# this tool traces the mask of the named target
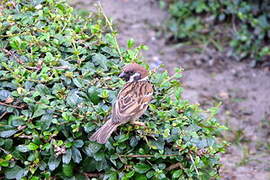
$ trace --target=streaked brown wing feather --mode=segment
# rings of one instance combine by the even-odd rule
[[[112,114],[112,121],[115,123],[124,123],[140,116],[143,114],[147,107],[149,102],[151,101],[151,96],[153,92],[153,90],[152,86],[149,82],[145,81],[139,81],[137,82],[127,83],[121,91],[119,92],[117,100],[114,105],[113,107]]]

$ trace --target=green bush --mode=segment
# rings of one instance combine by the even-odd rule
[[[218,177],[220,164],[219,159],[219,153],[224,151],[224,143],[218,143],[215,137],[223,128],[214,117],[218,108],[212,108],[206,111],[201,110],[198,105],[192,105],[181,98],[181,88],[178,80],[180,76],[179,71],[173,76],[169,77],[167,72],[159,73],[151,72],[151,81],[155,87],[154,98],[148,110],[140,120],[146,122],[147,128],[138,127],[127,124],[120,127],[113,135],[107,144],[101,145],[88,140],[89,136],[104,123],[105,119],[110,113],[111,106],[120,88],[126,83],[118,78],[122,66],[132,60],[141,63],[137,58],[139,50],[144,47],[132,48],[133,42],[129,40],[129,50],[119,49],[115,41],[114,32],[110,32],[110,27],[107,19],[99,13],[84,17],[80,17],[74,13],[72,8],[62,1],[52,0],[39,0],[33,1],[18,0],[2,2],[0,21],[0,126],[0,178],[11,179],[85,179],[97,176],[102,179],[206,179]]]
[[[270,54],[270,48],[269,44],[270,34],[269,12],[270,6],[270,2],[266,0],[259,1],[245,0],[225,0],[221,1],[217,0],[197,0],[193,1],[187,0],[172,0],[170,4],[168,4],[168,11],[170,16],[167,22],[168,30],[173,34],[176,39],[180,40],[198,42],[207,41],[215,45],[219,44],[224,47],[230,46],[234,51],[233,55],[238,60],[247,59],[247,58],[255,60],[254,65],[258,62],[261,64],[266,62]],[[165,5],[162,0],[163,7]]]

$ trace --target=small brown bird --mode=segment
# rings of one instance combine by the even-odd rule
[[[148,106],[148,105],[152,98],[153,90],[152,84],[148,80],[148,72],[145,68],[138,64],[134,63],[126,65],[123,69],[123,72],[118,76],[122,78],[127,82],[123,88],[118,94],[117,99],[112,108],[112,111],[110,119],[90,137],[90,141],[95,141],[101,144],[105,144],[111,135],[116,129],[119,126],[128,122],[132,123],[132,124],[144,126],[142,122],[135,121],[144,113]]]

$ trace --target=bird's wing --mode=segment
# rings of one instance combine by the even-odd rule
[[[137,118],[143,114],[152,98],[153,90],[152,85],[147,81],[139,81],[135,82],[127,83],[124,87],[119,93],[116,101],[113,107],[112,112],[112,121],[115,123],[124,123],[126,122]]]

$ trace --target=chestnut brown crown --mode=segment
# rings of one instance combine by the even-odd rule
[[[144,79],[148,76],[148,71],[142,66],[136,63],[131,63],[133,64],[129,64],[123,67],[123,72],[118,76],[124,79],[129,82],[138,81]]]

